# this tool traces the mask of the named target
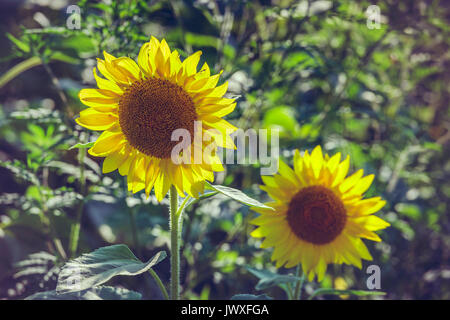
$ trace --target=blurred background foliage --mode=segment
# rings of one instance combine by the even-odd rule
[[[367,195],[381,194],[389,203],[379,214],[393,225],[381,233],[382,243],[367,243],[374,257],[374,262],[365,262],[362,270],[347,266],[329,266],[327,278],[321,284],[311,283],[306,286],[307,293],[319,287],[366,289],[366,267],[373,263],[381,266],[383,291],[387,292],[386,299],[450,299],[450,243],[449,198],[450,192],[449,127],[450,8],[448,2],[435,0],[380,1],[200,0],[142,1],[1,0],[0,8],[0,298],[9,299],[23,298],[39,291],[54,289],[56,276],[62,263],[75,254],[67,242],[76,216],[82,216],[79,254],[113,243],[126,243],[140,259],[148,259],[157,251],[167,248],[169,241],[167,203],[158,204],[153,197],[146,199],[144,194],[129,195],[124,187],[124,178],[117,173],[101,175],[101,158],[84,157],[85,149],[68,149],[77,143],[87,143],[96,137],[75,125],[74,118],[83,107],[76,96],[81,88],[94,86],[92,70],[104,49],[115,55],[136,58],[139,48],[152,35],[163,38],[184,57],[198,50],[203,50],[202,62],[206,61],[215,72],[224,71],[222,81],[229,81],[229,95],[238,97],[238,108],[227,118],[240,128],[279,128],[281,157],[291,163],[294,149],[306,150],[320,143],[328,153],[342,152],[351,156],[353,170],[360,168],[377,176]],[[254,288],[258,280],[246,266],[274,271],[269,250],[258,249],[260,242],[248,236],[253,227],[248,222],[255,214],[246,207],[216,195],[197,203],[185,215],[182,269],[182,285],[185,299],[227,299],[237,293],[263,294]],[[268,199],[257,187],[260,182],[259,165],[227,165],[227,172],[217,175],[215,183],[231,186],[261,200]],[[151,278],[147,275],[114,281],[126,288],[141,292],[144,298],[162,298]],[[368,29],[366,10],[373,3],[381,9],[380,29]],[[81,30],[71,30],[66,27],[67,19],[78,19],[66,12],[71,3],[81,7]],[[167,259],[154,268],[165,282],[169,280],[169,263]],[[285,299],[284,291],[275,287],[264,291],[273,297]],[[281,273],[293,272],[282,268]]]

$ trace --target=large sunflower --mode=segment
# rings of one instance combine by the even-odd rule
[[[214,180],[213,172],[223,170],[221,162],[215,153],[216,147],[235,148],[233,141],[228,134],[237,128],[221,118],[233,111],[236,104],[233,99],[222,98],[227,90],[227,83],[217,86],[220,74],[211,75],[207,63],[197,72],[201,51],[196,52],[181,62],[177,51],[171,51],[165,40],[159,41],[153,37],[140,50],[137,63],[128,57],[116,57],[104,52],[104,60],[98,59],[97,68],[105,78],[99,77],[94,67],[94,75],[99,89],[82,89],[79,94],[79,99],[90,108],[82,111],[76,122],[87,129],[103,131],[89,151],[92,156],[105,157],[103,164],[103,174],[118,169],[121,175],[127,175],[128,189],[134,193],[144,189],[148,196],[153,187],[158,201],[162,199],[173,184],[181,196],[188,194],[195,197],[202,191],[204,180]],[[171,140],[172,132],[177,129],[184,129],[191,134],[192,151],[181,155],[192,160],[181,163],[172,162],[171,151],[179,142]],[[210,144],[206,146],[202,143],[194,145],[195,137],[202,139],[203,135],[210,139]],[[203,158],[194,158],[196,152],[200,152]],[[195,126],[194,121],[201,121],[201,126]],[[208,153],[203,152],[208,147]]]
[[[311,282],[317,273],[319,282],[323,279],[328,264],[333,263],[354,265],[361,269],[361,259],[373,260],[361,238],[377,241],[382,241],[374,231],[386,228],[390,224],[373,215],[385,205],[385,201],[378,197],[363,199],[363,194],[371,185],[375,175],[363,176],[363,169],[346,178],[349,168],[349,155],[342,163],[340,152],[330,158],[328,155],[323,156],[321,147],[317,146],[310,155],[307,150],[302,157],[297,149],[294,156],[294,170],[280,160],[279,173],[273,176],[261,176],[265,185],[261,186],[275,201],[266,204],[274,209],[255,208],[261,215],[251,222],[258,226],[251,235],[258,238],[265,238],[261,245],[262,248],[274,247],[272,258],[278,267],[284,266],[288,268],[301,264],[303,270]]]

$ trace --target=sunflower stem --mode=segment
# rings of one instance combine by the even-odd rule
[[[170,200],[170,220],[171,242],[171,300],[178,300],[179,298],[180,267],[180,238],[181,230],[180,226],[179,221],[181,214],[178,209],[178,197],[177,192],[175,186],[171,185],[169,196]]]
[[[303,287],[305,276],[304,272],[303,274],[302,272],[301,279],[297,281],[294,293],[294,300],[300,300],[301,298],[301,292]],[[296,277],[299,277],[301,272],[301,266],[302,265],[298,264],[296,270]]]
[[[285,292],[287,293],[288,299],[289,300],[293,300],[293,296],[292,287],[290,283],[288,283],[286,284],[286,288]]]

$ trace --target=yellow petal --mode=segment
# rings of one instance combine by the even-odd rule
[[[159,158],[158,160],[154,159],[150,159],[146,170],[145,185],[146,185],[145,190],[145,191],[148,197],[150,193],[158,176],[159,172]]]
[[[111,91],[119,95],[123,94],[123,91],[121,87],[120,87],[113,81],[99,77],[97,73],[96,68],[93,68],[93,72],[98,88],[106,90]]]
[[[223,84],[213,89],[212,92],[206,95],[208,97],[222,97],[226,92],[228,88],[228,81]]]
[[[121,144],[125,142],[123,134],[121,132],[117,133],[113,133],[105,131],[100,136],[96,141],[94,145],[88,151],[90,155],[97,156],[104,156],[114,152],[116,150],[121,146]]]
[[[278,170],[281,175],[289,180],[293,184],[296,186],[300,184],[300,182],[295,173],[293,169],[290,167],[284,162],[280,159],[279,162],[279,166]]]
[[[129,81],[127,76],[121,72],[121,68],[117,68],[117,65],[113,63],[117,58],[109,54],[105,51],[103,51],[105,59],[106,60],[102,61],[98,59],[98,67],[100,71],[103,75],[107,76],[108,73],[109,74],[113,77],[115,82],[118,83],[125,84],[129,84]],[[103,71],[106,71],[106,75]]]
[[[220,131],[225,134],[230,134],[237,130],[237,128],[233,125],[224,119],[222,118],[211,115],[200,115],[198,120],[203,121],[206,126],[204,127],[210,127],[218,129]]]
[[[382,200],[381,201],[381,197],[374,197],[372,198],[364,199],[353,205],[348,209],[348,214],[352,216],[369,215],[374,213],[380,210],[386,203],[386,201]]]
[[[163,39],[160,44],[159,50],[160,49],[163,55],[165,60],[167,60],[169,57],[171,53],[170,49],[165,39]]]
[[[124,146],[109,155],[105,158],[105,159],[103,163],[102,172],[104,173],[108,173],[113,171],[119,168],[123,163],[128,155],[126,152],[126,146]]]
[[[334,179],[333,182],[332,187],[334,187],[341,183],[344,179],[348,172],[350,163],[350,158],[348,155],[345,160],[341,163],[339,164],[336,172],[335,173]]]
[[[353,219],[348,219],[346,226],[346,228],[350,234],[351,234],[355,237],[360,237],[368,239],[373,241],[380,242],[381,240],[377,234],[367,229],[362,225],[360,223],[356,223]]]
[[[215,105],[199,106],[197,109],[197,113],[200,114],[209,114],[213,115],[217,117],[223,117],[234,111],[235,107],[236,107],[236,103],[231,103],[233,104],[225,105],[221,105],[219,104]]]
[[[339,185],[339,190],[343,193],[344,193],[350,189],[352,187],[360,180],[363,175],[363,169],[361,169],[359,170],[344,180],[340,186]]]
[[[117,110],[120,97],[111,91],[102,89],[82,89],[79,93],[79,97],[81,102],[86,105],[91,107],[95,110],[99,112],[111,113],[115,113]]]
[[[130,165],[134,158],[136,154],[136,152],[131,148],[130,148],[126,150],[126,152],[127,156],[125,160],[119,167],[119,173],[123,176],[127,175],[129,171]]]
[[[106,130],[110,128],[116,124],[118,120],[117,116],[116,116],[111,113],[102,113],[90,108],[87,109],[80,112],[80,117],[75,120],[79,125],[92,130]]]
[[[164,78],[167,77],[170,73],[170,69],[166,66],[171,64],[166,62],[169,60],[164,55],[162,47],[160,46],[157,50],[155,56],[155,62],[156,70],[159,75],[160,76]]]
[[[352,221],[363,227],[368,230],[373,231],[384,229],[389,226],[390,226],[390,224],[382,219],[374,215],[370,215],[370,216],[359,217],[352,219]]]
[[[132,83],[140,79],[141,79],[141,71],[139,67],[136,63],[135,61],[128,57],[121,57],[115,59],[111,62],[115,69],[116,69],[127,78],[128,83]]]
[[[169,60],[170,64],[169,63],[170,69],[170,76],[172,81],[175,82],[176,82],[176,77],[178,73],[182,67],[182,64],[179,57],[179,53],[175,50],[171,53]]]
[[[375,176],[372,174],[360,179],[354,186],[351,190],[350,192],[353,194],[361,195],[367,191],[371,185],[373,181]]]
[[[196,52],[185,59],[182,64],[184,69],[184,74],[187,78],[188,77],[194,74],[197,70],[197,66],[199,62],[202,52],[200,51],[198,51]]]
[[[138,64],[139,66],[146,76],[151,76],[151,66],[149,60],[149,52],[150,44],[151,43],[147,42],[141,48],[138,55]]]
[[[323,157],[322,150],[320,146],[316,146],[312,152],[311,155],[311,165],[313,170],[314,176],[317,180],[319,178],[320,172],[322,168],[323,162]]]
[[[341,153],[339,152],[336,154],[328,160],[327,165],[327,166],[331,173],[335,173],[334,172],[337,168],[341,158]]]
[[[228,134],[224,134],[218,130],[214,128],[210,128],[206,127],[207,130],[204,130],[203,134],[208,137],[214,139],[214,141],[217,145],[218,146],[222,148],[235,149],[237,148],[234,143],[234,140]]]

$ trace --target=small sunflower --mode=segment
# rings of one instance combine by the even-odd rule
[[[377,241],[382,241],[374,231],[386,228],[389,224],[373,214],[385,206],[385,201],[378,197],[363,199],[363,194],[371,185],[375,175],[363,176],[362,168],[347,178],[350,160],[349,155],[342,163],[340,152],[331,157],[322,154],[321,146],[317,146],[310,155],[307,150],[302,157],[297,149],[294,156],[294,170],[280,160],[279,165],[279,173],[273,176],[261,176],[265,185],[261,186],[275,201],[265,204],[274,209],[253,208],[262,215],[251,221],[259,227],[250,234],[257,238],[265,238],[261,245],[262,248],[274,247],[272,258],[278,268],[284,265],[287,269],[301,263],[304,274],[312,281],[316,274],[320,282],[323,278],[328,264],[333,263],[340,264],[345,263],[362,268],[361,259],[373,260],[361,238]]]
[[[215,152],[218,146],[226,148],[236,148],[229,134],[237,128],[221,118],[233,111],[236,105],[233,99],[223,98],[227,90],[227,82],[217,87],[220,74],[212,75],[206,62],[197,72],[201,51],[194,53],[182,62],[177,51],[171,51],[165,40],[160,41],[153,37],[140,50],[137,63],[129,57],[116,57],[104,52],[104,60],[98,59],[97,68],[105,78],[98,76],[95,67],[93,71],[99,89],[82,89],[79,94],[80,101],[90,108],[81,111],[76,121],[79,125],[92,130],[103,131],[89,151],[92,156],[105,157],[103,164],[103,174],[118,169],[121,175],[127,175],[128,189],[134,193],[144,189],[148,196],[153,187],[158,201],[162,200],[172,184],[181,196],[188,194],[195,197],[202,191],[204,180],[214,181],[213,171],[223,171],[222,164]],[[192,160],[177,164],[171,160],[171,152],[179,142],[171,140],[172,132],[177,129],[186,129],[192,138],[192,151],[187,156]],[[195,138],[199,135],[201,140],[205,135],[211,142],[207,146],[194,144]],[[193,158],[196,152],[200,152],[204,158],[199,161]],[[195,121],[201,121],[201,126],[195,126]],[[207,147],[209,152],[203,152]]]

